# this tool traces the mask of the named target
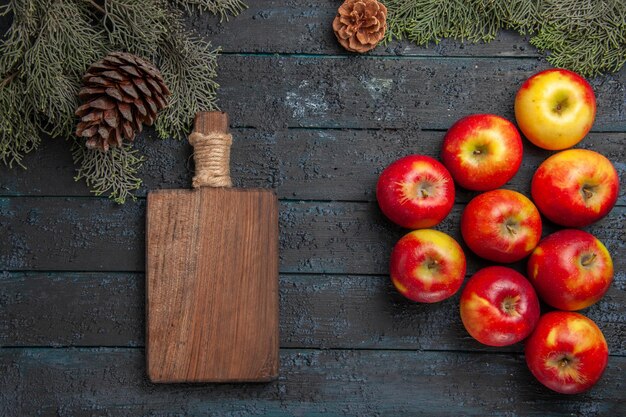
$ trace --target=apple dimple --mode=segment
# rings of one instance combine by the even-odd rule
[[[484,160],[490,153],[490,148],[489,144],[484,143],[480,143],[475,146],[472,152],[472,156],[474,160],[479,161]]]
[[[516,236],[520,228],[520,226],[519,222],[509,217],[503,223],[504,234],[508,234],[512,237]]]
[[[401,184],[400,185],[402,189],[402,195],[403,197],[402,202],[407,202],[405,201],[412,200],[425,199],[431,196],[434,192],[434,187],[431,182],[427,181],[417,180],[419,181],[408,181]]]
[[[513,296],[508,296],[504,298],[501,304],[501,309],[503,313],[509,316],[514,317],[520,317],[521,315],[518,309],[518,305],[521,299],[519,295]]]
[[[582,197],[584,202],[586,203],[590,200],[596,195],[597,191],[597,185],[590,184],[588,183],[584,183],[580,189],[580,193]]]
[[[580,261],[581,266],[585,267],[586,268],[591,268],[597,256],[595,253],[586,253],[581,256]]]
[[[552,110],[555,113],[560,116],[570,107],[569,98],[570,92],[566,90],[557,90],[552,96],[552,100],[554,103]]]
[[[579,370],[580,362],[576,357],[569,353],[561,352],[556,352],[547,357],[545,362],[547,369],[551,368],[555,370],[558,376],[564,381],[571,380],[579,384],[584,383],[585,381]]]

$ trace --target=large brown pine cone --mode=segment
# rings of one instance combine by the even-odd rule
[[[340,44],[349,51],[363,53],[375,48],[378,43],[385,36],[387,10],[385,6],[376,0],[347,0],[338,8],[338,13],[333,22],[333,29]]]
[[[137,133],[141,132],[144,125],[152,125],[159,110],[167,106],[166,98],[170,93],[159,71],[154,65],[132,54],[120,52],[112,52],[100,61],[92,65],[82,79],[84,87],[79,91],[79,98],[84,102],[75,112],[80,119],[76,131],[77,136],[87,138],[86,147],[108,151],[109,147],[121,146],[124,138],[132,141]]]

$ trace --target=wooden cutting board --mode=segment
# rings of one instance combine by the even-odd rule
[[[235,382],[272,380],[278,376],[278,204],[276,195],[272,190],[200,187],[196,189],[161,190],[149,192],[147,202],[147,256],[146,261],[147,371],[152,382]],[[228,119],[225,113],[210,112],[197,114],[194,131],[207,135],[214,133],[228,133]]]

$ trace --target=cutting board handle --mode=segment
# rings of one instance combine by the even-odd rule
[[[229,133],[228,115],[223,112],[214,111],[210,112],[200,112],[196,114],[193,131],[189,138],[189,142],[194,147],[195,174],[192,181],[193,188],[207,187],[232,187],[232,182],[230,176],[230,150],[232,142],[232,137]]]

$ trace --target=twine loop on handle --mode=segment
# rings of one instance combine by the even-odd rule
[[[189,142],[194,148],[195,174],[192,181],[193,188],[197,188],[205,186],[214,187],[231,187],[232,183],[230,175],[230,150],[232,142],[232,135],[227,133],[213,132],[205,134],[195,131],[189,137]]]

